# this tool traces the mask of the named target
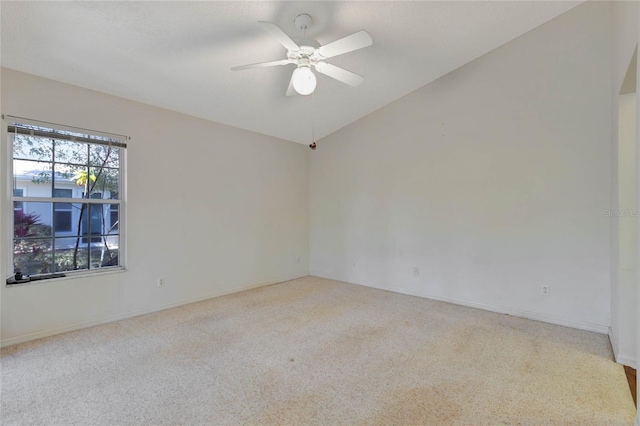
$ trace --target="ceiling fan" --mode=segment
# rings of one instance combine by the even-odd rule
[[[316,86],[316,78],[311,68],[313,68],[318,72],[354,87],[358,86],[363,81],[364,77],[324,61],[327,59],[369,46],[373,44],[371,36],[363,30],[347,36],[322,46],[317,41],[304,38],[294,41],[280,28],[274,23],[259,20],[258,24],[287,49],[287,59],[245,65],[230,68],[235,71],[257,68],[294,64],[298,67],[293,71],[286,94],[288,97],[296,94],[307,95],[312,93]],[[305,32],[311,23],[311,16],[307,14],[301,14],[296,17],[294,21],[295,26]]]

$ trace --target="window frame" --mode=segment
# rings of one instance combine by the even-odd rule
[[[90,208],[91,203],[105,206],[118,205],[118,265],[112,266],[105,266],[93,269],[89,265],[84,269],[55,272],[33,275],[37,279],[29,283],[38,283],[42,281],[48,281],[48,278],[57,279],[107,274],[126,270],[127,257],[126,252],[126,177],[127,147],[126,143],[130,138],[126,136],[63,125],[6,115],[2,115],[2,127],[0,135],[7,144],[6,150],[0,160],[5,165],[6,175],[2,177],[7,179],[4,201],[0,205],[3,212],[11,213],[4,228],[0,230],[1,254],[3,250],[8,249],[7,255],[2,256],[1,263],[6,262],[7,280],[15,275],[14,262],[14,202],[23,202],[23,212],[25,204],[30,202],[51,203],[52,221],[55,214],[55,203],[86,204]],[[119,149],[118,184],[116,191],[119,195],[119,199],[72,198],[55,197],[55,188],[52,184],[50,197],[15,196],[13,191],[14,187],[14,133],[8,129],[16,124],[21,125],[31,125],[51,129],[55,131],[68,131],[100,137],[106,137],[116,139],[120,142],[116,145]],[[97,139],[95,143],[91,141],[80,141],[86,143],[96,145],[110,145]],[[5,281],[4,287],[13,287],[17,286]],[[56,233],[52,230],[51,240],[55,241]],[[58,236],[64,238],[76,238],[76,234],[69,237]],[[53,158],[52,165],[58,164]],[[91,250],[91,242],[87,247]],[[47,137],[42,135],[36,136]]]

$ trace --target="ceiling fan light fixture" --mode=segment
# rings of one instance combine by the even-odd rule
[[[315,76],[308,66],[301,66],[294,70],[292,77],[292,84],[296,92],[302,95],[307,95],[311,94],[315,90],[317,81]]]
[[[362,83],[364,77],[325,61],[330,58],[364,48],[373,44],[372,38],[366,31],[362,30],[324,45],[320,45],[317,40],[306,39],[306,29],[312,24],[312,17],[307,14],[300,14],[293,20],[296,27],[303,31],[303,38],[296,41],[292,40],[279,26],[271,22],[261,21],[257,23],[287,50],[287,55],[286,59],[251,64],[233,67],[230,69],[237,71],[255,68],[282,66],[293,64],[298,67],[292,73],[285,95],[289,97],[296,94],[307,95],[314,93],[316,86],[316,77],[311,68],[319,73],[346,84],[355,87]]]

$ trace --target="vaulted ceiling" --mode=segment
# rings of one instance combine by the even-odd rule
[[[314,130],[316,140],[337,130],[533,29],[574,7],[581,2],[543,1],[402,2],[398,1],[306,2],[275,1],[155,2],[5,2],[1,4],[1,39],[0,62],[2,66],[276,137],[305,144],[310,143]],[[323,45],[362,29],[368,31],[373,39],[373,46],[333,58],[329,62],[364,76],[364,82],[356,89],[319,74],[315,95],[286,97],[285,93],[294,65],[231,72],[233,66],[285,58],[286,50],[255,22],[264,20],[276,23],[293,39],[303,36],[294,25],[294,18],[301,13],[312,15],[312,23],[305,35]]]

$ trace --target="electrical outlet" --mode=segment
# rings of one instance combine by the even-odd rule
[[[353,268],[357,267],[356,266],[356,261],[353,261],[352,264]]]
[[[160,288],[165,286],[165,278],[163,277],[157,279],[157,286]]]
[[[296,264],[297,263],[300,263],[300,258],[298,255],[295,259]]]
[[[413,274],[416,278],[417,277],[420,275],[420,271],[418,267],[414,267],[413,270]]]
[[[550,294],[550,286],[548,285],[542,285],[541,288],[541,295],[545,296],[549,296]]]

